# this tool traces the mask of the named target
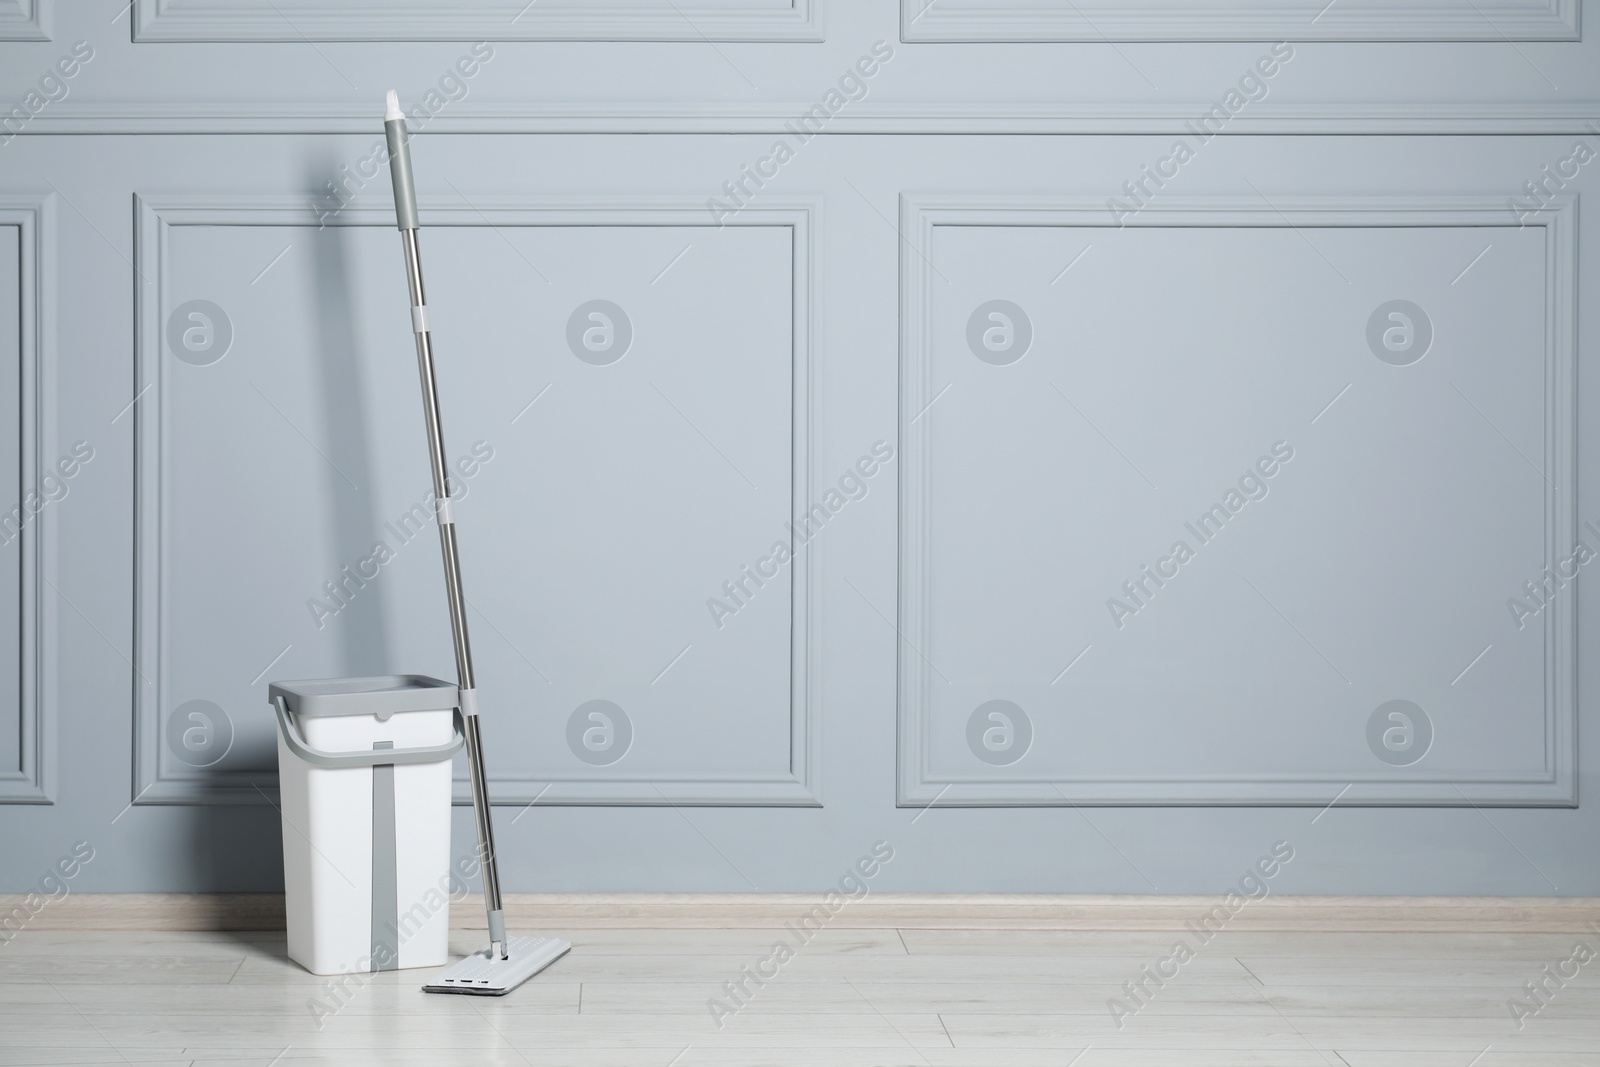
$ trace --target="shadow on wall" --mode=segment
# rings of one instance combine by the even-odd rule
[[[170,879],[170,884],[192,886],[196,892],[281,892],[283,887],[282,825],[274,796],[274,805],[263,802],[258,805],[206,805],[186,810],[191,817],[190,830],[189,870]],[[275,765],[275,757],[267,756],[267,765]],[[264,765],[254,758],[250,765]]]
[[[168,749],[160,758],[170,766],[184,764],[184,779],[225,791],[220,797],[159,807],[164,825],[171,826],[171,849],[158,856],[142,858],[141,869],[160,872],[154,892],[180,885],[193,892],[271,891],[282,887],[282,837],[274,787],[263,781],[264,796],[248,784],[240,791],[238,774],[260,782],[261,772],[277,772],[276,732],[236,731],[234,717],[221,707],[206,701],[192,701],[177,710],[163,739]],[[270,711],[264,703],[260,713],[270,718]]]
[[[325,482],[332,506],[334,543],[353,560],[366,553],[382,521],[370,490],[373,476],[365,404],[368,395],[358,354],[361,340],[356,318],[350,263],[352,244],[361,231],[350,226],[328,225],[309,231],[313,263],[307,279],[314,315],[316,347],[312,354],[320,403],[323,446],[337,471]],[[388,598],[381,582],[368,586],[342,611],[336,630],[341,646],[338,673],[348,676],[377,675],[391,670],[387,616]],[[325,154],[307,169],[307,186],[325,184],[327,175],[336,173],[343,160]]]
[[[308,225],[294,241],[308,248],[310,267],[301,279],[311,312],[310,387],[316,394],[306,406],[314,415],[306,430],[329,461],[311,472],[306,492],[326,494],[331,528],[290,527],[304,537],[329,538],[337,562],[357,560],[367,552],[382,521],[371,489],[375,475],[366,407],[370,397],[360,358],[362,340],[352,262],[361,229],[331,224],[320,227]],[[206,803],[178,809],[175,840],[187,843],[168,858],[168,884],[189,886],[200,892],[276,892],[282,890],[282,824],[278,807],[246,792],[242,803]],[[370,583],[348,602],[322,639],[337,643],[327,672],[347,676],[379,675],[392,670],[387,593],[381,583]],[[276,772],[276,724],[268,733],[254,729],[233,733],[232,722],[197,724],[197,728],[227,730],[226,753],[212,765],[202,767],[203,751],[178,755],[217,785],[237,784],[232,775],[242,771]],[[343,161],[325,152],[306,162],[305,187],[319,188]],[[232,711],[271,720],[264,677],[254,690],[260,705]],[[201,713],[226,721],[230,713],[213,706]],[[327,577],[339,581],[337,569]]]

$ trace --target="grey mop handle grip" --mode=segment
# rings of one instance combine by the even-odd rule
[[[411,160],[409,150],[409,137],[404,116],[385,121],[385,128],[398,227],[402,231],[419,227]]]

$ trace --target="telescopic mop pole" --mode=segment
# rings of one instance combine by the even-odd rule
[[[506,959],[506,935],[483,756],[473,668],[448,480],[418,242],[419,226],[405,118],[399,108],[396,94],[391,91],[387,99],[385,126],[398,226],[402,235],[431,463],[431,468],[458,677],[459,697],[464,729],[492,957]]]

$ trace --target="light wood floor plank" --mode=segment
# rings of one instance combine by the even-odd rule
[[[940,1016],[957,1047],[1039,1047],[1092,1044],[1097,1048],[1215,1049],[1227,1046],[1264,1049],[1344,1049],[1374,1051],[1459,1051],[1470,1057],[1490,1046],[1508,1047],[1512,1041],[1528,1051],[1593,1053],[1600,1045],[1600,1019],[1589,1017],[1575,1019],[1541,1018],[1519,1032],[1509,1015],[1475,1019],[1263,1016],[1193,1018],[1141,1013],[1119,1028],[1105,1015],[949,1014]]]
[[[1421,990],[1442,986],[1506,988],[1508,992],[1539,976],[1545,966],[1566,958],[1570,951],[1570,945],[1568,951],[1544,957],[1516,957],[1439,960],[1389,960],[1375,961],[1349,958],[1329,959],[1296,958],[1291,960],[1244,957],[1239,960],[1265,987],[1317,985],[1410,985]],[[1588,966],[1600,972],[1600,959]]]
[[[1600,934],[1570,933],[1350,933],[1294,932],[1266,933],[1225,929],[1206,946],[1206,953],[1265,958],[1293,957],[1369,959],[1542,958],[1556,953],[1569,954],[1575,940],[1584,939],[1600,947]],[[1183,932],[1027,931],[999,930],[907,930],[902,937],[911,954],[1003,956],[1030,955],[1100,955],[1166,951]]]
[[[574,952],[508,998],[430,997],[417,989],[431,971],[388,972],[352,979],[344,994],[287,960],[282,934],[27,931],[0,949],[0,1066],[177,1063],[235,1067],[383,1064],[388,1067],[458,1063],[566,1067],[1234,1067],[1468,1067],[1549,1067],[1600,1067],[1600,970],[1581,972],[1519,1031],[1505,1003],[1548,964],[1569,955],[1574,934],[1400,934],[1224,932],[1119,1025],[1107,1003],[1171,948],[1171,934],[1055,931],[823,930],[720,1026],[707,1002],[769,952],[778,931],[743,929],[573,930]],[[451,943],[458,953],[477,948],[482,935],[459,930]]]

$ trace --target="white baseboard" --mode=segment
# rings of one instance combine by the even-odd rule
[[[1019,929],[1099,931],[1177,930],[1221,904],[1219,896],[997,894],[870,894],[837,907],[828,920],[830,928]],[[1587,929],[1600,920],[1600,897],[1403,897],[1271,896],[1239,908],[1227,921],[1229,930],[1339,932],[1559,932]],[[508,926],[520,929],[586,930],[629,928],[775,928],[796,921],[824,903],[823,893],[717,894],[508,894],[504,900]],[[282,894],[72,894],[37,908],[25,926],[42,930],[271,930],[284,928]],[[459,929],[485,929],[481,898],[473,895],[452,904],[452,927]],[[0,918],[25,904],[24,895],[0,896]]]

